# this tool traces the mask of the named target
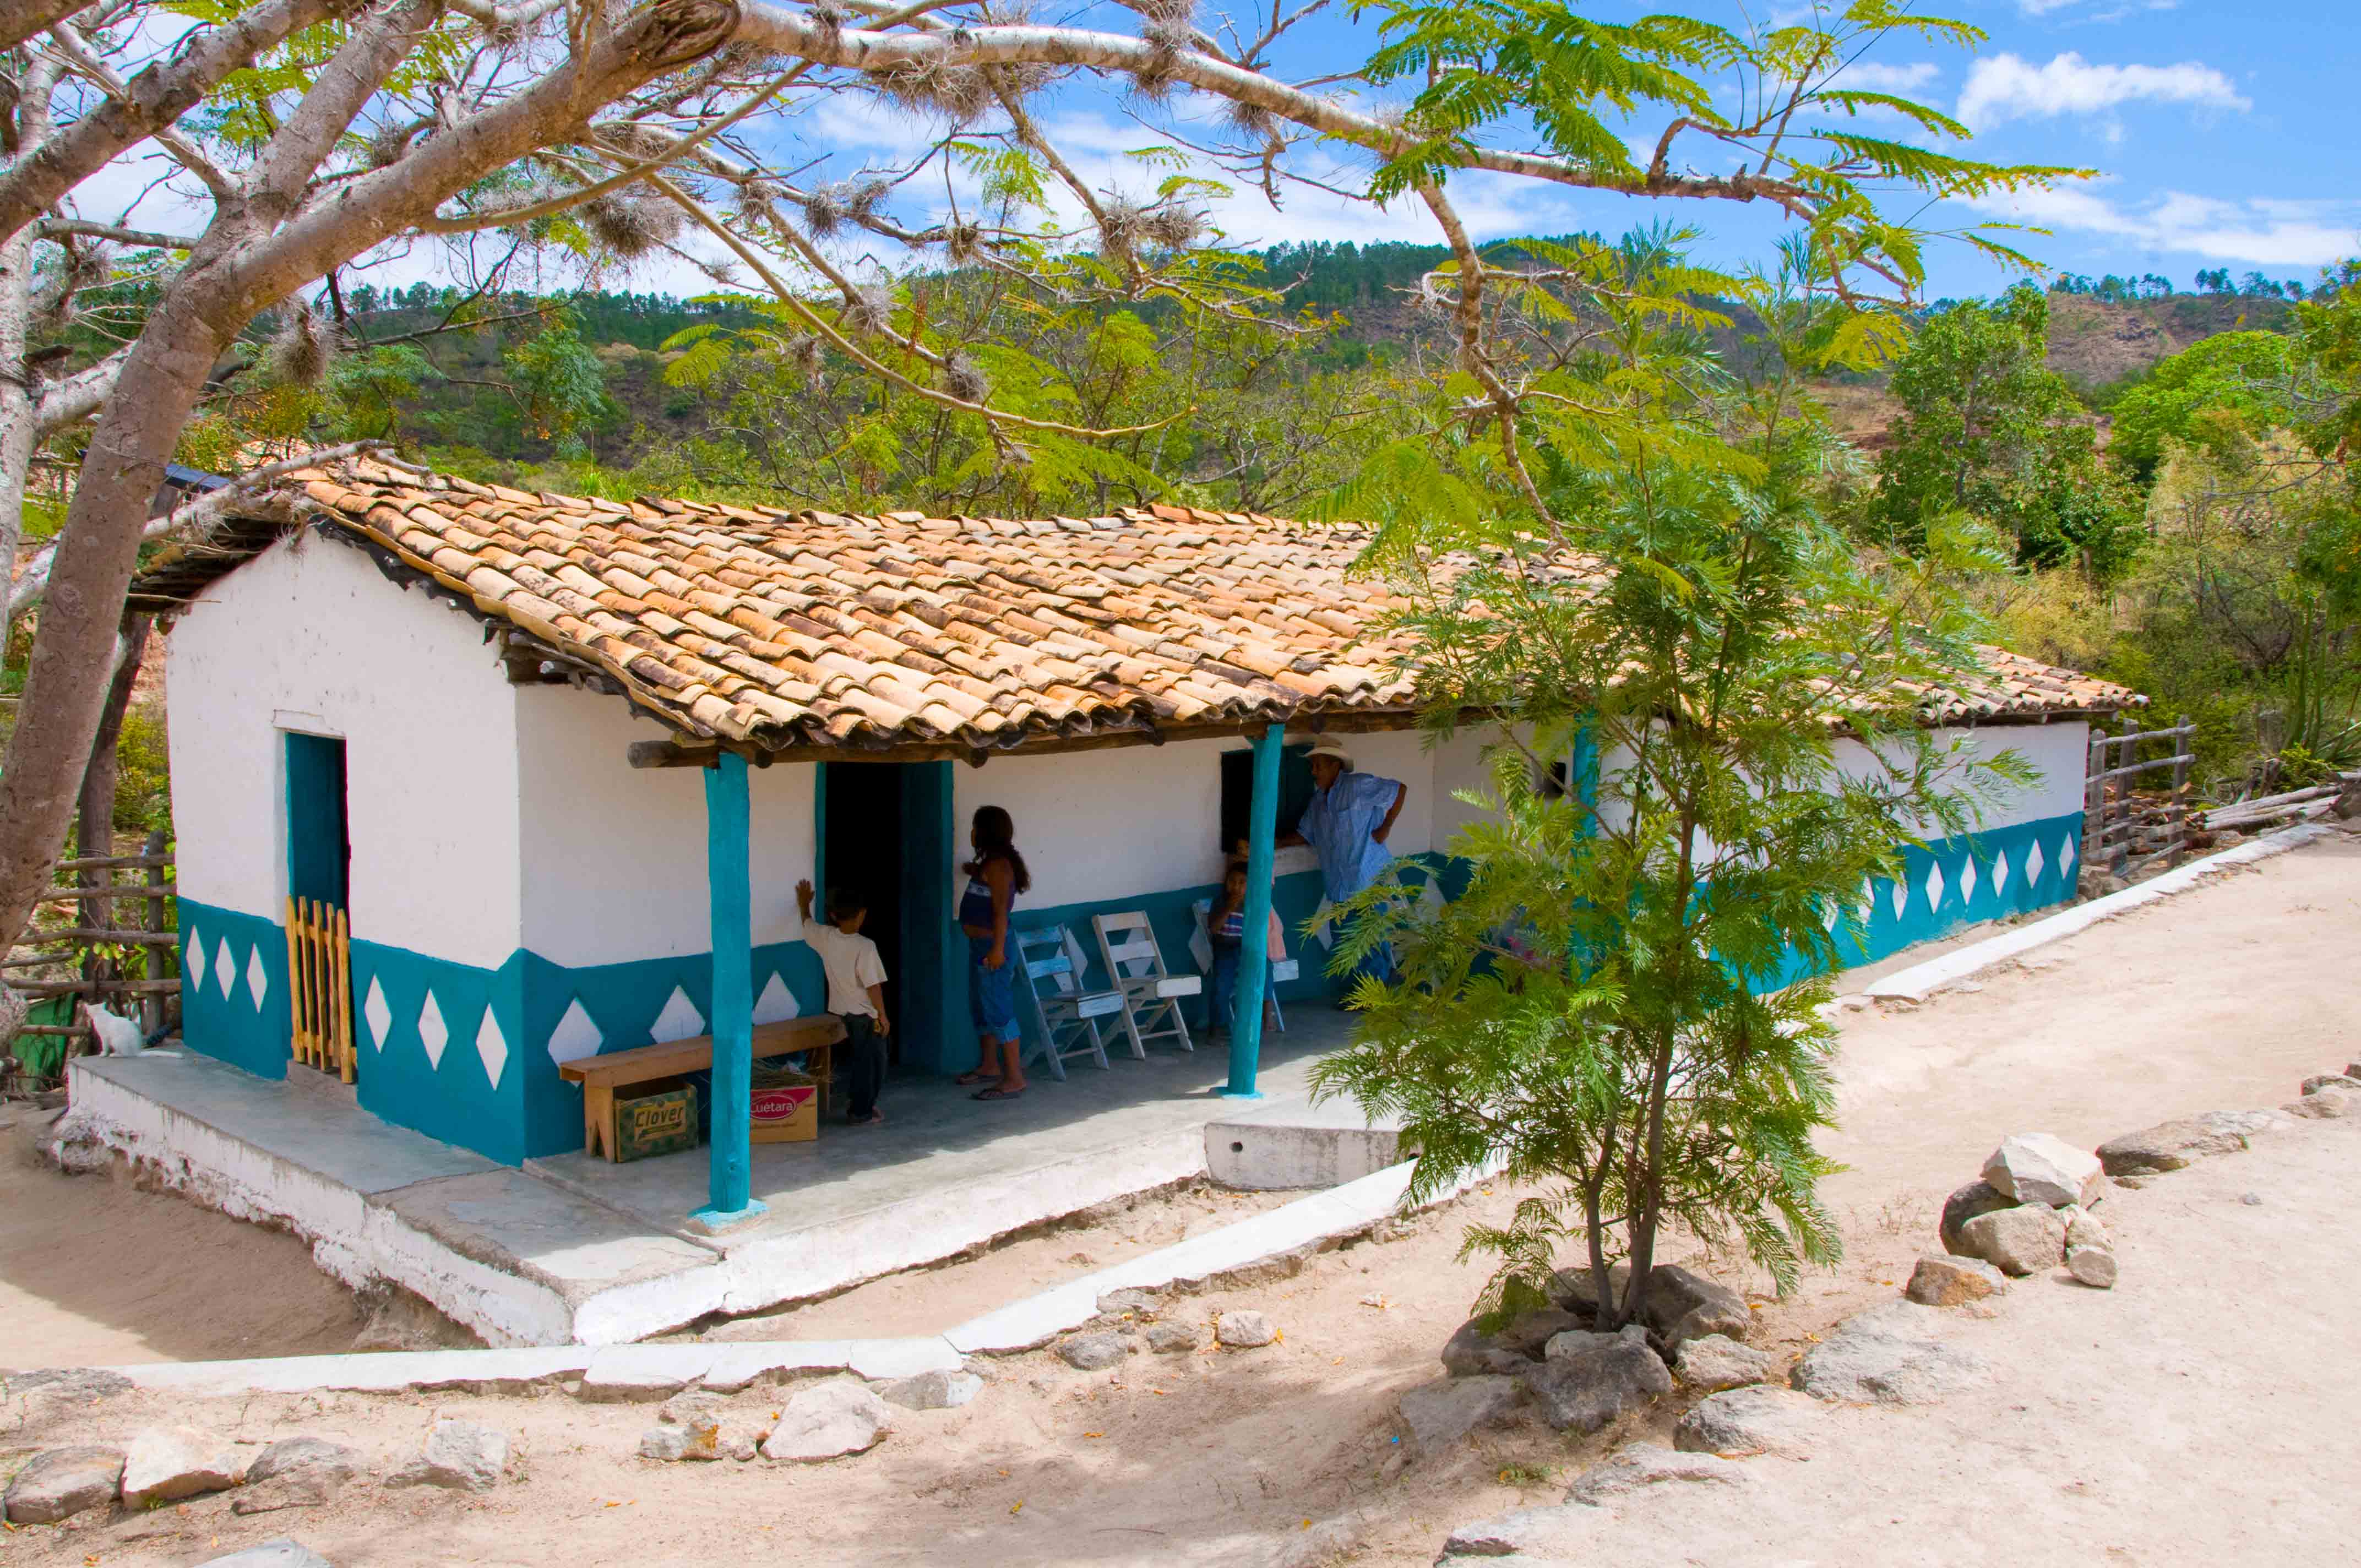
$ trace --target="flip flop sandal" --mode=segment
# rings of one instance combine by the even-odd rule
[[[970,1098],[981,1102],[1012,1100],[1022,1097],[1027,1091],[1023,1089],[1012,1091],[995,1087],[974,1094]]]
[[[978,1070],[961,1074],[954,1080],[955,1084],[961,1087],[972,1087],[978,1084],[997,1083],[1000,1080],[1001,1075]]]

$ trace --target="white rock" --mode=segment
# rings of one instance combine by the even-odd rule
[[[2015,1135],[2004,1141],[1984,1164],[1982,1176],[1988,1184],[2022,1203],[2045,1203],[2053,1207],[2093,1201],[2101,1193],[2103,1172],[2099,1157],[2047,1133]]]
[[[121,1486],[125,1506],[134,1509],[234,1487],[242,1483],[249,1457],[220,1437],[189,1426],[148,1429],[135,1437],[126,1448]]]
[[[1725,1335],[1710,1335],[1685,1342],[1678,1350],[1674,1370],[1681,1385],[1708,1394],[1772,1380],[1780,1372],[1782,1364],[1776,1354],[1738,1343]]]
[[[912,1410],[928,1410],[958,1408],[972,1400],[983,1387],[983,1379],[969,1373],[934,1370],[884,1384],[875,1390],[888,1402]]]
[[[2066,1225],[2057,1211],[2038,1203],[2026,1203],[1977,1216],[1962,1228],[1962,1252],[1992,1264],[2009,1274],[2021,1277],[2056,1266],[2064,1257]]]
[[[2078,1204],[2059,1211],[2066,1222],[2065,1245],[2070,1254],[2074,1248],[2090,1247],[2112,1251],[2113,1244],[2108,1232],[2100,1222]]]
[[[2117,1280],[2118,1269],[2114,1255],[2105,1248],[2087,1245],[2071,1248],[2066,1255],[2066,1266],[2079,1282],[2096,1288],[2112,1288]]]
[[[795,1394],[786,1403],[775,1426],[761,1446],[765,1457],[775,1462],[814,1463],[870,1450],[894,1431],[892,1408],[858,1380],[839,1379],[825,1382]]]
[[[1224,1346],[1234,1348],[1256,1348],[1269,1345],[1278,1339],[1278,1332],[1266,1314],[1257,1310],[1241,1310],[1218,1314],[1215,1324],[1216,1340]]]
[[[1938,1337],[1948,1321],[1938,1310],[1897,1300],[1850,1318],[1798,1362],[1790,1377],[1794,1387],[1816,1398],[1839,1402],[1909,1405],[1930,1404],[1950,1394],[1990,1383],[1993,1375],[1989,1364],[1973,1353],[1942,1343]]]
[[[1679,1451],[1734,1457],[1766,1453],[1793,1458],[1804,1455],[1826,1407],[1807,1394],[1789,1389],[1755,1386],[1730,1389],[1709,1396],[1686,1412],[1675,1428],[1675,1445]]]
[[[1708,1453],[1684,1453],[1654,1443],[1634,1442],[1587,1471],[1568,1490],[1567,1503],[1597,1506],[1647,1486],[1675,1482],[1727,1486],[1745,1485],[1751,1478],[1742,1465]]]
[[[204,1561],[197,1568],[334,1568],[328,1560],[292,1538],[279,1538],[269,1541]]]
[[[502,1431],[456,1418],[437,1417],[430,1428],[419,1456],[387,1479],[389,1486],[424,1486],[471,1491],[489,1491],[499,1485],[509,1456],[509,1441]]]

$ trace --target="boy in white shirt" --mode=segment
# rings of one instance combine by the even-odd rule
[[[859,934],[867,912],[860,898],[839,890],[829,896],[829,921],[825,925],[813,919],[813,886],[804,879],[796,887],[803,940],[820,957],[827,978],[828,1009],[843,1022],[847,1036],[841,1047],[846,1061],[849,1097],[848,1124],[856,1126],[876,1126],[885,1120],[875,1105],[883,1086],[885,1063],[884,1039],[891,1027],[884,1005],[883,987],[887,978],[875,942]]]

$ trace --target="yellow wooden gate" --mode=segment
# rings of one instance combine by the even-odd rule
[[[292,1021],[293,1060],[338,1075],[346,1084],[355,1081],[356,1065],[350,979],[347,913],[321,900],[288,899],[289,986]]]

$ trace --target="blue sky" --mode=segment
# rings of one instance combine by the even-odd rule
[[[2309,281],[2323,263],[2361,252],[2361,139],[2351,133],[2361,81],[2361,0],[1935,0],[1935,7],[1991,35],[1974,53],[1896,42],[1852,70],[1854,83],[1905,93],[1975,126],[1967,152],[1996,161],[2089,166],[2098,177],[1987,210],[1939,209],[1923,220],[1938,228],[2011,217],[2052,230],[2013,241],[2053,268],[2092,275],[2158,273],[2186,290],[2201,268]],[[1452,190],[1477,238],[1623,228],[1665,215],[1704,229],[1703,258],[1732,268],[1768,261],[1780,226],[1775,212],[1714,203],[1650,203],[1482,175],[1460,175]],[[1146,196],[1164,171],[1130,155],[1171,134],[1155,122],[1168,113],[1183,131],[1212,119],[1213,107],[1182,95],[1163,110],[1142,110],[1110,84],[1078,77],[1034,105],[1090,184]],[[1232,245],[1257,246],[1292,239],[1436,241],[1432,217],[1415,202],[1384,212],[1303,183],[1286,188],[1280,211],[1247,189],[1213,206]],[[930,143],[942,130],[862,95],[829,97],[778,131],[780,161],[797,167],[818,153],[831,177],[887,166]],[[1334,0],[1289,37],[1278,69],[1294,79],[1352,69],[1375,47],[1375,20],[1350,16],[1350,0]],[[152,184],[154,164],[133,155],[82,189],[84,213],[162,225],[191,219],[197,207]],[[1929,297],[1988,294],[2006,286],[2011,275],[1961,245],[1938,245],[1929,255]],[[1610,20],[1675,8],[1738,28],[1751,12],[1741,0],[1592,0],[1588,14]],[[712,284],[686,263],[662,258],[600,280],[608,286],[701,293]],[[367,270],[379,282],[454,277],[453,260],[437,247],[398,247]],[[1038,18],[1135,30],[1139,18],[1108,0],[1046,0]],[[1313,151],[1297,153],[1293,167],[1345,190],[1362,186],[1368,160]],[[939,178],[913,185],[899,215],[923,224],[942,202]],[[864,236],[840,249],[855,269],[907,264]],[[1662,123],[1642,118],[1624,129],[1635,145],[1652,146]],[[1803,8],[1811,0],[1752,0],[1754,16]],[[1224,0],[1203,0],[1200,25],[1218,27]],[[553,274],[536,281],[559,288],[575,280]]]
[[[2051,231],[2013,240],[2045,263],[2071,273],[2159,273],[2185,290],[2200,268],[2310,281],[2322,265],[2361,251],[2361,140],[2352,134],[2355,97],[2361,93],[2361,4],[2342,0],[1949,0],[1929,9],[1983,28],[1990,38],[1972,53],[1896,42],[1868,57],[1861,84],[1902,93],[1967,121],[1978,134],[1960,149],[1989,160],[2093,168],[2097,177],[1981,212],[1954,208],[1929,214],[1927,222],[1950,227],[1985,217],[2032,223]],[[1707,255],[1730,266],[1765,259],[1779,226],[1775,215],[1706,204],[1652,203],[1469,179],[1461,198],[1472,225],[1487,237],[1561,228],[1622,229],[1664,209],[1707,230]],[[1378,214],[1307,199],[1279,215],[1242,204],[1224,211],[1234,240],[1343,236],[1356,227],[1373,236],[1432,238],[1422,212]],[[1930,294],[1987,294],[2007,285],[2011,274],[1960,245],[1942,245],[1929,254]],[[1749,9],[1729,0],[1642,5],[1601,0],[1590,13],[1606,19],[1675,8],[1736,27]],[[1302,54],[1365,52],[1370,28],[1338,17],[1306,38]],[[1633,139],[1651,144],[1660,123],[1630,126]]]

